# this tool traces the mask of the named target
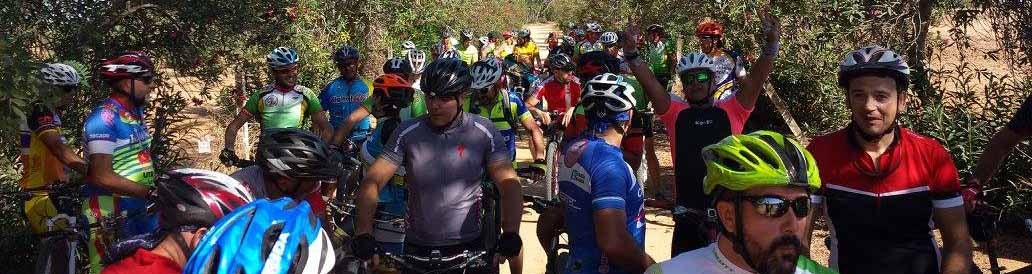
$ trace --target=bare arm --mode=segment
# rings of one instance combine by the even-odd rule
[[[496,161],[488,165],[488,171],[492,180],[500,192],[501,216],[502,231],[505,232],[519,233],[519,228],[522,216],[523,207],[522,198],[522,190],[516,173],[510,161]]]
[[[1013,148],[1022,140],[1022,136],[1008,128],[1005,127],[993,136],[985,150],[981,155],[974,171],[974,179],[979,183],[986,183],[991,179],[996,171]]]
[[[367,171],[358,189],[356,194],[358,198],[357,207],[356,235],[371,233],[373,228],[373,221],[377,207],[379,191],[395,173],[398,168],[395,164],[383,158],[378,158],[370,167]]]
[[[933,217],[936,226],[940,231],[944,242],[941,265],[942,273],[947,274],[965,274],[970,273],[972,258],[972,241],[969,233],[963,205],[949,208],[935,208]]]
[[[102,188],[118,194],[142,198],[146,198],[149,192],[148,188],[119,175],[113,171],[112,158],[112,154],[102,154],[98,153],[89,155],[89,160],[90,164],[86,173],[87,181]]]
[[[544,145],[544,139],[542,131],[535,121],[532,119],[527,119],[522,122],[525,129],[530,133],[531,137],[531,148],[532,158],[535,160],[539,160],[544,159],[545,150]]]
[[[241,112],[231,122],[228,126],[225,133],[224,138],[224,147],[234,151],[236,140],[237,134],[239,130],[247,120],[251,119],[251,115]]]
[[[532,114],[540,119],[544,125],[550,125],[552,122],[550,117],[547,111],[542,110],[538,108],[539,103],[541,102],[539,97],[538,92],[536,92],[529,97],[528,97],[525,103],[528,109]]]
[[[317,111],[312,116],[312,121],[314,129],[314,133],[324,140],[329,140],[332,138],[334,133],[332,128],[328,121],[327,114],[325,111]]]
[[[662,85],[658,83],[654,76],[647,66],[642,63],[640,58],[627,63],[637,79],[642,85],[645,91],[646,98],[652,103],[655,115],[662,115],[669,109],[671,98]],[[631,39],[625,39],[628,41],[624,41],[623,48],[625,52],[637,52],[637,43]],[[636,37],[640,32],[639,28],[634,25],[630,25],[626,33],[628,37]]]
[[[356,124],[370,115],[370,111],[363,106],[360,106],[350,113],[347,120],[336,129],[331,140],[331,144],[336,144],[338,145],[344,143],[344,140],[350,136],[351,132]]]
[[[54,156],[65,165],[71,168],[81,174],[87,174],[87,164],[84,159],[80,157],[77,153],[62,142],[61,135],[55,130],[45,132],[40,136],[43,142],[43,143]]]
[[[599,247],[605,256],[627,273],[644,273],[647,267],[656,263],[649,255],[635,245],[635,241],[628,231],[626,224],[626,215],[625,211],[617,209],[601,209],[594,212],[593,216],[596,233],[596,241]]]
[[[753,65],[752,70],[747,74],[740,78],[741,90],[736,98],[746,110],[754,107],[763,87],[763,83],[767,81],[773,69],[774,60],[780,40],[781,31],[778,19],[766,12],[763,16],[762,23],[765,27],[763,34],[766,40],[765,49],[773,49],[773,54],[769,53],[763,53],[760,57]]]

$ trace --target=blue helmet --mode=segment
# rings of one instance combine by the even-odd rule
[[[306,201],[298,203],[288,198],[281,198],[276,200],[260,199],[238,208],[215,224],[198,245],[184,268],[184,273],[314,273],[325,274],[334,267],[335,255],[330,240]]]
[[[266,57],[267,63],[270,69],[279,69],[284,68],[295,65],[299,62],[299,58],[298,53],[294,49],[286,47],[277,47],[269,53]]]
[[[333,57],[335,62],[339,64],[346,60],[351,59],[356,59],[361,58],[357,49],[349,45],[344,45],[335,52]]]

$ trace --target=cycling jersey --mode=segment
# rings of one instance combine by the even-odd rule
[[[716,66],[714,70],[714,79],[717,79],[714,83],[715,90],[714,95],[715,100],[724,100],[736,94],[738,90],[736,79],[741,75],[745,75],[744,66],[740,66],[737,64],[745,62],[739,57],[735,57],[723,50],[720,54],[711,58]]]
[[[713,106],[705,108],[694,108],[684,101],[672,98],[669,109],[659,117],[666,127],[670,142],[674,167],[676,199],[676,204],[698,210],[705,210],[711,198],[704,194],[702,186],[706,171],[701,155],[702,148],[715,143],[732,134],[741,134],[752,109],[745,109],[735,96],[726,100],[716,101]],[[702,235],[698,235],[696,224],[676,221],[672,247],[672,255],[704,247],[708,242]]]
[[[1015,114],[1011,121],[1008,124],[1008,128],[1013,131],[1023,136],[1032,136],[1032,96],[1029,96],[1024,102],[1020,108]]]
[[[303,127],[305,120],[313,114],[323,110],[314,93],[306,87],[300,85],[296,85],[292,88],[288,90],[282,89],[273,85],[268,85],[259,91],[252,94],[246,102],[244,108],[240,113],[246,113],[246,115],[256,117],[263,129],[276,128],[299,128]]]
[[[266,183],[264,174],[259,165],[252,165],[238,170],[229,176],[239,181],[251,191],[252,195],[255,199],[266,198],[270,198],[266,189]],[[322,198],[322,194],[318,190],[305,197],[316,216],[321,216],[325,213],[326,207],[326,203]]]
[[[492,42],[483,46],[480,50],[481,56],[482,54],[483,59],[496,58],[494,57],[501,58],[503,56],[499,56],[497,52],[496,54],[496,48],[497,50],[499,46],[496,43]]]
[[[37,103],[31,107],[30,115],[26,119],[21,121],[20,128],[21,145],[23,150],[28,151],[24,165],[24,175],[19,181],[19,185],[22,189],[37,188],[59,181],[63,182],[67,181],[66,167],[44,143],[42,137],[44,133],[53,132],[60,136],[62,143],[66,142],[61,129],[61,118],[51,109]]]
[[[459,59],[463,61],[467,64],[472,64],[479,60],[479,51],[476,46],[470,45],[463,50],[458,51]]]
[[[705,274],[751,274],[752,272],[745,270],[734,264],[723,254],[717,243],[713,243],[703,248],[698,249],[678,255],[670,260],[652,265],[647,269],[646,274],[678,274],[682,273]],[[832,274],[836,272],[818,264],[805,256],[800,255],[796,262],[796,271],[793,273],[802,274]]]
[[[669,56],[674,53],[675,49],[669,41],[660,41],[656,43],[646,42],[644,49],[643,59],[655,75],[670,75],[670,68],[667,63]]]
[[[408,191],[406,227],[406,242],[426,246],[441,246],[459,244],[477,239],[481,234],[481,200],[483,193],[481,182],[486,174],[488,165],[499,162],[509,163],[507,152],[499,131],[485,118],[460,112],[452,123],[443,129],[437,129],[430,125],[427,115],[401,123],[390,138],[380,158],[406,170],[405,184]]]
[[[101,274],[135,274],[139,273],[156,274],[178,274],[182,273],[182,266],[173,261],[169,258],[156,254],[149,250],[142,248],[138,248],[132,255],[104,267]]]
[[[143,186],[152,187],[155,175],[150,153],[151,138],[143,118],[144,110],[141,105],[128,110],[125,103],[111,97],[103,100],[87,117],[84,123],[84,134],[86,141],[86,155],[107,154],[112,156],[112,171],[118,175]],[[127,237],[149,232],[157,227],[156,218],[152,215],[144,214],[147,201],[143,199],[118,195],[91,182],[83,188],[83,194],[88,198],[83,201],[83,213],[90,224],[114,214],[126,213],[129,217],[124,221],[123,231],[118,232],[120,237]],[[91,259],[91,267],[94,273],[99,271],[101,255],[105,253],[103,241],[94,230],[90,236],[91,241],[88,245]]]
[[[573,80],[569,81],[565,84],[561,83],[552,76],[535,85],[536,90],[533,95],[544,103],[548,112],[565,112],[571,107],[577,106],[581,93],[581,86],[578,80]]]
[[[510,161],[515,160],[516,152],[516,130],[515,126],[533,118],[523,102],[516,94],[500,91],[494,104],[488,106],[480,105],[478,101],[472,96],[463,106],[463,110],[470,113],[479,115],[490,120],[493,124],[500,132],[505,142],[510,156]],[[507,101],[508,107],[503,107]],[[477,107],[471,109],[471,106]],[[508,115],[504,112],[509,112]]]
[[[342,77],[339,77],[326,85],[319,94],[319,101],[325,110],[329,111],[329,121],[332,127],[336,129],[342,125],[348,118],[353,111],[363,104],[372,93],[372,82],[357,77],[349,82]],[[356,123],[352,129],[350,139],[357,142],[365,139],[370,131],[371,125],[368,117]]]
[[[497,47],[495,49],[495,56],[499,57],[500,58],[504,58],[514,53],[514,44],[510,41],[501,41]]]
[[[593,135],[586,135],[567,144],[559,160],[559,194],[565,205],[564,213],[566,230],[569,235],[570,259],[565,268],[564,273],[628,273],[611,263],[598,247],[595,232],[594,212],[605,209],[615,209],[624,211],[626,228],[639,249],[643,249],[645,236],[644,193],[641,185],[637,182],[629,165],[624,161],[620,148],[610,145],[600,138]]]
[[[536,45],[533,41],[528,41],[522,46],[516,44],[513,48],[513,54],[516,54],[517,59],[528,64],[533,60],[533,57],[540,54]]]
[[[939,273],[939,259],[938,248],[931,232],[934,226],[932,218],[934,210],[963,206],[957,172],[950,155],[935,139],[919,135],[905,128],[897,127],[895,140],[876,163],[854,142],[851,126],[830,134],[814,138],[808,147],[818,166],[823,184],[815,200],[826,204],[825,216],[831,231],[831,265],[843,273]]]

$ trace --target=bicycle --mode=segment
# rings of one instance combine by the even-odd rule
[[[81,217],[81,184],[65,183],[56,183],[33,188],[25,189],[14,194],[24,203],[39,195],[46,195],[54,206],[57,213],[42,220],[46,232],[34,234],[40,238],[34,271],[38,273],[56,274],[61,273],[80,273],[88,270],[89,260],[85,251],[86,246],[78,243],[86,241],[86,235],[80,230],[81,222],[86,219]]]
[[[1005,215],[1017,216],[1024,224],[1024,231],[1028,233],[1026,236],[1032,237],[1032,216],[1024,216],[1009,207],[999,208],[986,204],[980,204],[974,215],[968,216],[969,220],[973,220],[970,225],[977,226],[972,229],[972,237],[977,241],[985,245],[986,252],[990,260],[990,273],[995,274],[1001,274],[1006,268],[999,265],[999,260],[995,246],[995,232],[1000,229],[998,225],[1003,219]],[[1008,274],[1032,274],[1032,264],[1012,271],[1006,272]],[[984,220],[987,216],[993,218],[990,220]]]
[[[336,256],[336,266],[333,273],[359,274],[372,273],[367,263],[351,255],[351,240],[354,236],[354,222],[356,206],[352,203],[337,201],[332,201],[327,204],[328,225],[332,238],[341,241],[335,250]],[[404,217],[395,215],[382,211],[378,211],[374,222],[381,225],[374,228],[391,233],[405,234],[405,224]]]
[[[551,274],[562,273],[563,268],[568,264],[570,251],[568,235],[565,230],[564,226],[560,224],[555,227],[555,235],[544,248],[546,257],[545,273]],[[540,196],[528,195],[523,195],[523,199],[525,203],[531,203],[530,208],[541,215],[548,214],[549,211],[561,209],[562,203],[556,200],[547,200]],[[541,223],[539,218],[539,225]]]
[[[432,250],[430,256],[419,256],[410,254],[400,255],[396,255],[389,252],[380,252],[380,257],[385,258],[390,262],[385,265],[393,266],[377,272],[382,274],[391,273],[399,273],[403,270],[410,270],[418,273],[431,274],[440,274],[447,273],[461,269],[464,274],[468,268],[486,267],[489,263],[486,257],[490,252],[484,251],[474,251],[466,250],[458,254],[446,257],[442,256],[440,250]]]

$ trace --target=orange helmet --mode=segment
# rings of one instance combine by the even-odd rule
[[[697,29],[695,34],[697,37],[708,36],[714,36],[723,37],[724,33],[724,27],[717,21],[712,19],[706,18],[698,24]]]
[[[409,82],[402,77],[395,74],[384,74],[374,80],[373,85],[374,95],[387,96],[391,97],[402,94],[398,92],[405,92],[410,94],[413,88]]]

